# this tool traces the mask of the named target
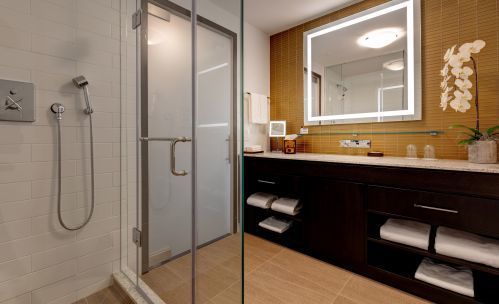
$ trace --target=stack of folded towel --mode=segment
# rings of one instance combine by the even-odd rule
[[[247,204],[257,207],[265,209],[269,209],[272,204],[277,198],[277,196],[270,194],[261,192],[257,192],[248,197],[247,202]]]
[[[271,208],[272,210],[290,215],[295,215],[299,213],[301,209],[302,205],[300,203],[299,199],[285,198],[279,198],[272,203]]]
[[[289,229],[292,223],[290,220],[278,219],[277,218],[272,216],[259,223],[259,226],[266,229],[279,233],[283,233]]]
[[[418,222],[408,220],[396,219],[388,219],[385,224],[381,226],[380,231],[380,237],[383,239],[427,250],[429,246],[429,237],[431,228],[430,225]]]
[[[438,264],[426,257],[419,266],[415,274],[415,278],[433,285],[453,291],[470,297],[474,297],[474,290],[472,270],[464,267],[455,268],[442,264]]]
[[[445,227],[439,227],[437,231],[435,242],[435,249],[437,253],[448,256],[483,264],[497,268],[499,268],[499,241],[470,233],[457,230]]]

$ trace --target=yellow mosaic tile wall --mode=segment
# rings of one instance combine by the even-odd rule
[[[448,129],[449,125],[459,123],[474,126],[475,112],[456,113],[451,109],[444,112],[439,108],[440,96],[440,72],[444,51],[451,46],[480,39],[485,40],[487,45],[478,56],[481,126],[485,128],[499,123],[499,0],[422,0],[422,32],[423,120],[410,122],[374,123],[324,126],[309,126],[309,133],[322,134],[332,132],[381,132],[443,130],[444,134],[438,136],[420,135],[386,135],[372,134],[355,137],[348,135],[308,135],[298,139],[298,152],[354,154],[366,154],[366,149],[356,149],[340,148],[338,141],[342,139],[370,139],[372,143],[372,150],[381,151],[390,156],[404,156],[407,144],[414,143],[418,148],[418,154],[422,157],[423,149],[426,144],[435,145],[437,158],[466,159],[467,155],[466,148],[456,144],[462,136],[458,131]],[[385,0],[367,0],[271,36],[271,120],[287,120],[288,133],[298,133],[303,121],[303,32],[385,2]]]

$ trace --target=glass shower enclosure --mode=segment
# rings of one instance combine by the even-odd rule
[[[133,183],[136,190],[128,189],[127,230],[125,234],[127,255],[123,264],[129,271],[129,275],[142,293],[149,297],[151,292],[166,303],[204,303],[209,302],[242,303],[242,242],[239,185],[240,156],[239,121],[240,80],[241,6],[240,1],[222,0],[175,1],[161,0],[136,0],[131,24],[135,40],[129,38],[127,60],[134,55],[136,76],[134,90],[136,98],[135,109],[129,103],[127,117],[128,130],[126,136],[128,153],[126,162],[129,189]]]

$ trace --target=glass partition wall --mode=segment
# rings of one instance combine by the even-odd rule
[[[239,165],[238,143],[239,103],[240,14],[241,4],[237,1],[215,0],[179,1],[155,0],[137,0],[133,28],[127,40],[127,68],[137,70],[135,86],[128,78],[129,95],[136,94],[135,108],[128,102],[126,120],[129,127],[126,132],[127,156],[122,165],[127,165],[126,176],[121,179],[128,184],[126,216],[128,224],[122,226],[127,232],[122,234],[124,254],[122,266],[144,295],[152,291],[165,303],[242,303],[242,241],[238,187]],[[129,59],[135,54],[135,68]]]

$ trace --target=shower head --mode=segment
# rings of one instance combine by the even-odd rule
[[[82,88],[88,85],[89,84],[85,77],[81,75],[81,76],[76,77],[72,79],[73,82],[76,87],[81,88]]]
[[[77,88],[83,89],[85,100],[86,105],[85,114],[89,115],[93,113],[93,110],[89,100],[88,88],[88,84],[89,84],[85,77],[81,75],[72,79],[72,80],[74,84]]]

